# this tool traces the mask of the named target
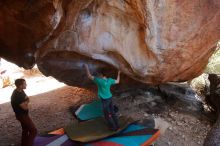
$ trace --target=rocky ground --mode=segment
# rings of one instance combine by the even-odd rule
[[[210,129],[210,122],[205,118],[201,116],[196,116],[195,113],[181,111],[178,105],[170,104],[164,99],[162,95],[158,95],[150,92],[145,88],[140,91],[137,90],[138,94],[134,95],[134,94],[131,95],[129,91],[118,95],[114,98],[114,102],[118,105],[121,114],[132,117],[132,118],[141,120],[142,119],[154,118],[156,122],[156,128],[161,128],[162,134],[159,139],[155,142],[155,146],[201,146],[207,133]],[[43,88],[49,88],[48,82],[54,85],[57,84],[59,88],[42,93],[37,93],[31,96],[31,107],[30,114],[40,134],[63,127],[75,119],[69,111],[69,106],[79,105],[83,103],[90,102],[96,98],[96,95],[84,89],[73,87],[63,85],[63,86],[52,78],[47,78],[40,75],[37,79],[27,78],[29,85],[27,89],[27,93],[31,94],[31,89],[35,88],[35,92],[39,87],[48,86]],[[18,145],[20,140],[21,130],[19,123],[15,120],[14,114],[8,101],[0,103],[0,127],[1,131],[0,142],[0,146]],[[0,98],[6,99],[10,97],[13,87],[9,87],[0,89]],[[44,91],[41,87],[39,90]]]
[[[210,122],[206,118],[206,117],[201,114],[197,115],[194,113],[186,112],[179,109],[183,108],[178,105],[173,104],[171,105],[162,98],[160,96],[151,94],[147,91],[144,92],[146,93],[138,96],[121,98],[116,99],[118,104],[121,108],[122,115],[129,115],[135,119],[139,119],[154,118],[156,122],[156,128],[161,129],[162,135],[155,143],[156,146],[201,146],[207,133],[210,129]]]

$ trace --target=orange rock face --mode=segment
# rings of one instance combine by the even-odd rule
[[[5,58],[27,68],[32,66],[36,62],[43,73],[52,76],[69,84],[80,86],[85,74],[81,64],[88,63],[93,73],[103,67],[110,72],[119,69],[128,76],[143,83],[156,84],[172,81],[183,81],[191,79],[202,72],[207,63],[208,59],[214,50],[216,44],[220,37],[220,4],[219,0],[196,0],[192,1],[184,0],[179,1],[175,0],[73,0],[40,0],[36,1],[30,0],[26,1],[9,0],[0,2],[0,56]]]

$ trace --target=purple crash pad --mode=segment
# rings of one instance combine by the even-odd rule
[[[38,136],[35,138],[34,145],[32,146],[47,146],[45,145],[50,146],[58,145],[63,146],[73,146],[77,145],[76,143],[68,138],[67,135],[64,134],[64,135],[47,136]]]

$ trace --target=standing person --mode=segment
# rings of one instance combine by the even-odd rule
[[[37,134],[37,129],[36,129],[34,124],[29,116],[28,111],[29,98],[27,96],[24,91],[25,88],[26,90],[26,81],[23,79],[16,79],[15,82],[16,88],[13,92],[11,96],[11,104],[13,109],[15,113],[16,118],[21,124],[22,129],[22,133],[21,146],[32,146],[35,138]]]
[[[89,70],[88,65],[85,65],[87,75],[89,79],[93,80],[93,82],[97,85],[98,89],[98,96],[101,100],[102,102],[104,115],[107,122],[108,126],[110,129],[115,131],[116,130],[119,128],[117,117],[114,110],[112,99],[112,94],[110,90],[111,86],[115,84],[118,84],[120,80],[120,71],[118,71],[118,75],[116,80],[111,78],[107,78],[103,72],[99,72],[99,73],[98,77],[96,77],[92,76]]]

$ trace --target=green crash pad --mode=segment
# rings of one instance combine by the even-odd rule
[[[119,119],[119,126],[120,128],[116,131],[109,130],[108,126],[107,126],[104,118],[102,117],[83,122],[77,123],[72,124],[66,127],[65,130],[66,134],[68,135],[71,140],[82,142],[88,142],[97,140],[111,136],[118,133],[122,130],[124,129],[130,124],[134,122],[131,118],[121,117]]]
[[[101,100],[96,100],[98,101],[95,101],[91,103],[82,105],[75,113],[76,117],[80,120],[87,120],[97,118],[103,116],[103,111]]]

